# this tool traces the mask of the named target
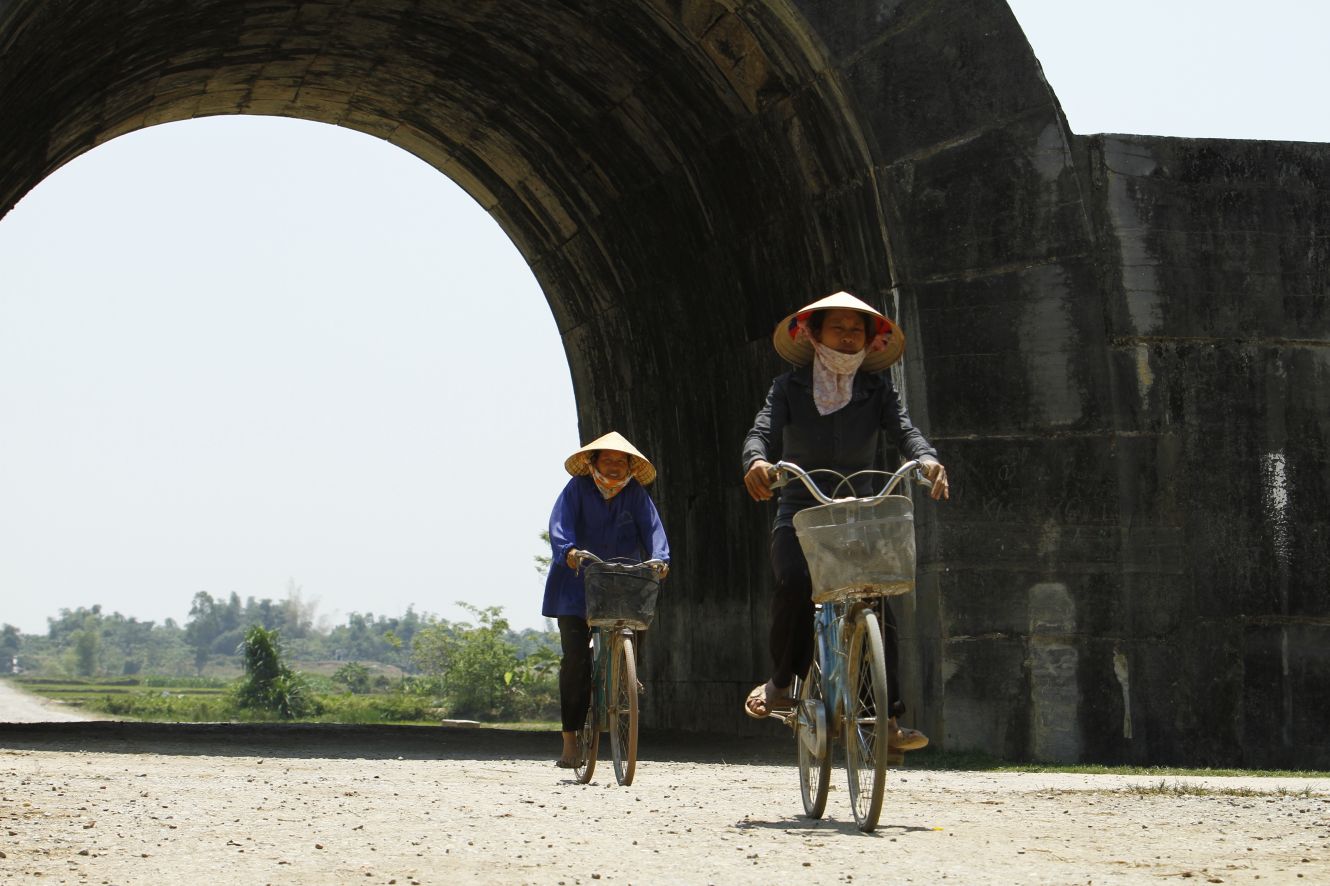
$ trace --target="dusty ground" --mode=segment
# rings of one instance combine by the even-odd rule
[[[19,723],[42,722],[65,722],[87,720],[88,716],[78,711],[46,699],[19,690],[8,680],[0,679],[0,722]]]
[[[1330,883],[1330,779],[1167,779],[1168,785],[1201,784],[1217,793],[1205,795],[1147,792],[1160,778],[892,771],[882,827],[872,836],[855,831],[839,770],[824,822],[803,819],[790,747],[734,738],[716,739],[646,734],[636,784],[618,787],[606,761],[589,787],[573,783],[549,761],[558,744],[554,735],[430,728],[178,726],[100,723],[0,726],[0,883],[424,884],[460,882],[565,884],[616,883],[1055,883]]]

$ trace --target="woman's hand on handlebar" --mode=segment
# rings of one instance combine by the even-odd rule
[[[651,559],[646,561],[642,564],[651,568],[655,573],[658,580],[664,580],[669,572],[669,568],[668,564],[661,560],[657,559]]]
[[[597,556],[589,551],[571,548],[566,556],[566,564],[575,572],[579,571],[581,566],[590,563],[599,563],[604,562]]]
[[[925,476],[931,484],[930,497],[935,500],[949,499],[949,483],[945,467],[938,461],[931,459],[924,459],[919,462],[919,469]]]
[[[568,566],[576,572],[580,569],[581,565],[588,563],[596,563],[601,562],[600,558],[588,551],[571,548],[568,553],[566,560]]]
[[[773,480],[772,473],[772,464],[762,459],[756,459],[750,466],[744,477],[745,487],[752,498],[757,501],[765,501],[771,499],[773,495],[771,485]]]

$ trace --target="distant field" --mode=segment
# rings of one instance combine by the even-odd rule
[[[69,704],[80,704],[84,699],[97,698],[107,696],[120,696],[144,693],[155,693],[163,695],[216,696],[224,695],[227,690],[223,688],[205,688],[174,686],[175,685],[146,687],[140,684],[96,684],[51,682],[39,684],[21,683],[25,689],[36,694]]]
[[[27,691],[83,710],[139,719],[203,722],[234,718],[235,712],[225,682],[208,678],[181,678],[177,680],[152,677],[142,679],[118,678],[104,681],[84,680],[63,680],[47,678],[19,678],[18,684]]]
[[[130,719],[164,722],[265,721],[274,717],[238,708],[230,691],[234,681],[211,678],[173,678],[152,676],[141,678],[115,678],[91,680],[19,677],[16,682],[29,692],[84,710]],[[365,724],[436,725],[448,715],[434,706],[434,700],[389,692],[351,694],[338,690],[325,678],[315,677],[313,683],[323,711],[319,715],[301,718],[302,722]],[[559,723],[547,721],[484,723],[488,727],[542,731],[557,731]]]

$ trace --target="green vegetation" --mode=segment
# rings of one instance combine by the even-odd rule
[[[169,721],[213,722],[234,719],[235,708],[224,681],[215,680],[200,681],[182,677],[177,684],[161,677],[69,680],[27,677],[19,677],[18,682],[29,691],[70,705],[116,717]]]
[[[1326,778],[1330,773],[1320,771],[1298,770],[1261,770],[1172,767],[1167,766],[1147,767],[1124,765],[1022,763],[1007,762],[992,756],[975,752],[943,752],[931,747],[908,754],[907,769],[1031,773],[1137,775],[1152,776],[1161,778],[1171,776],[1224,777],[1275,777]],[[1149,788],[1155,792],[1159,792],[1158,788]]]
[[[1182,797],[1192,796],[1203,797],[1223,796],[1268,798],[1273,796],[1306,799],[1314,796],[1309,786],[1296,791],[1285,789],[1263,790],[1235,787],[1217,787],[1161,780],[1157,785],[1135,785],[1129,786],[1120,792],[1145,797],[1155,797],[1159,796]]]
[[[546,555],[536,555],[533,557],[535,570],[543,577],[548,574],[552,561],[552,556]],[[550,546],[551,542],[549,531],[547,529],[540,532],[539,536],[543,543]]]
[[[321,713],[321,704],[310,694],[308,682],[302,675],[290,669],[283,658],[277,630],[268,631],[259,625],[252,625],[245,633],[242,647],[245,665],[245,677],[236,688],[235,697],[238,707],[247,711],[274,714],[283,719],[289,720]]]
[[[293,586],[285,601],[213,597],[204,591],[194,595],[187,624],[142,622],[96,607],[65,610],[49,620],[46,636],[21,634],[13,625],[0,626],[0,654],[17,659],[23,673],[17,679],[31,691],[111,716],[166,721],[215,721],[281,719],[353,723],[435,723],[444,718],[477,719],[486,722],[549,724],[557,719],[558,634],[556,630],[512,632],[499,607],[480,608],[462,604],[475,621],[452,622],[409,609],[398,617],[353,612],[342,625],[317,627],[313,611]]]

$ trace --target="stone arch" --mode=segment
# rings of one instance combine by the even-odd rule
[[[0,15],[5,62],[0,69],[0,211],[6,211],[48,174],[96,145],[139,128],[201,116],[244,113],[290,116],[352,128],[398,144],[459,183],[497,219],[537,274],[565,341],[584,433],[621,426],[670,467],[657,493],[687,563],[684,593],[706,599],[716,585],[740,586],[719,624],[745,623],[766,579],[749,566],[760,561],[760,519],[733,494],[733,449],[774,362],[764,347],[772,319],[810,294],[847,286],[881,303],[889,301],[893,284],[884,210],[870,144],[823,44],[794,5],[650,1],[566,7],[530,0],[472,5],[364,0],[343,2],[75,4],[18,1]],[[725,674],[742,683],[763,657],[756,637],[723,646],[731,659],[716,661],[715,633],[696,638],[682,619],[664,620],[676,653],[654,663],[658,674]],[[704,538],[747,537],[742,558],[711,559]]]
[[[1005,4],[907,4],[827,9],[818,4],[649,0],[564,6],[528,0],[463,5],[393,0],[243,3],[85,3],[15,0],[0,13],[0,211],[9,208],[48,173],[99,143],[139,128],[199,116],[242,113],[294,116],[353,128],[398,144],[457,181],[496,218],[534,269],[554,312],[568,355],[584,434],[625,427],[667,467],[657,492],[683,566],[674,581],[679,606],[662,613],[652,670],[663,689],[652,696],[659,720],[674,725],[730,724],[735,691],[764,665],[764,524],[734,484],[737,443],[776,364],[767,344],[771,320],[812,295],[844,287],[891,306],[897,282],[907,324],[920,317],[912,276],[927,284],[953,266],[991,259],[972,235],[931,241],[952,226],[945,200],[982,172],[973,161],[947,163],[976,138],[1013,142],[1006,125],[1032,105],[1044,127],[1060,119]],[[926,417],[929,406],[918,363],[931,345],[912,337],[912,404]],[[912,231],[894,251],[888,232]]]

